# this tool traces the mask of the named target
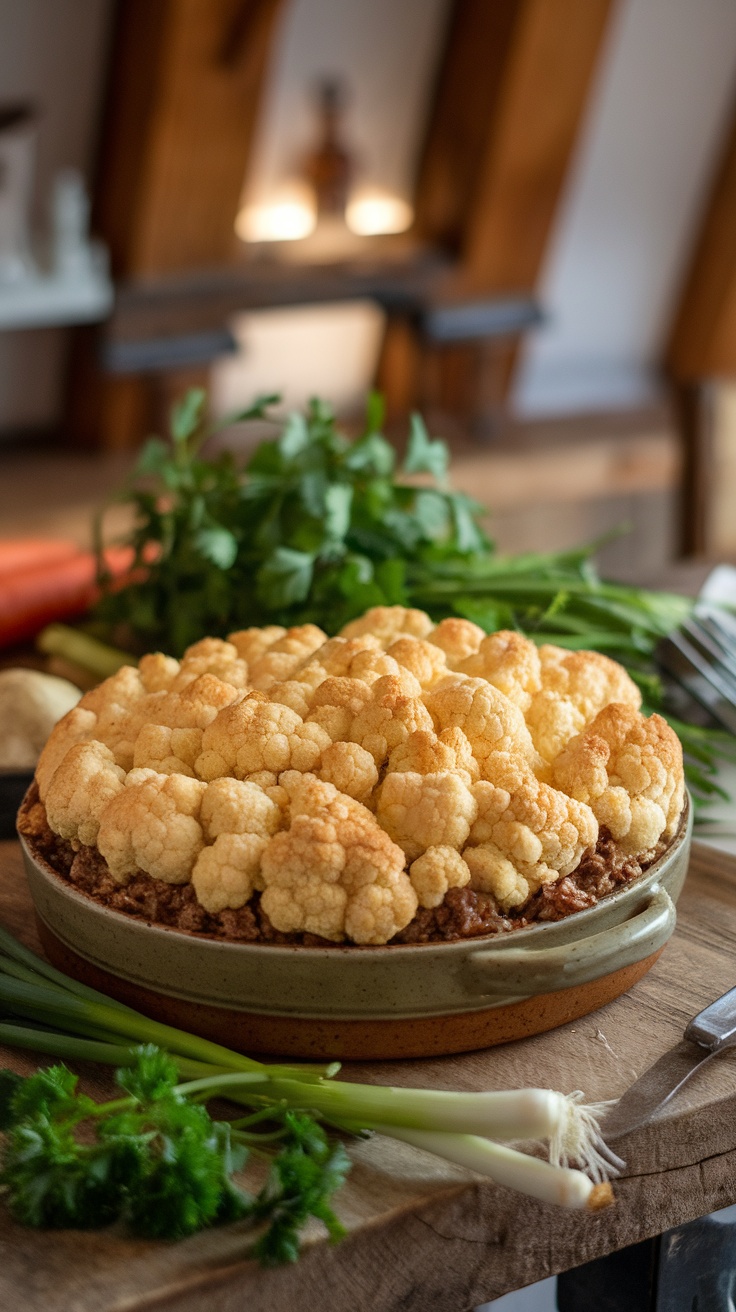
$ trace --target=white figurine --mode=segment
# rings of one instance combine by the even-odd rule
[[[53,187],[51,209],[52,235],[52,271],[56,276],[65,280],[87,279],[90,275],[92,263],[92,250],[89,238],[89,201],[81,174],[72,168],[57,173]]]

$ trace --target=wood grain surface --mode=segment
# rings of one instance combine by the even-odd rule
[[[36,1232],[17,1227],[0,1211],[0,1308],[19,1312],[227,1312],[280,1312],[298,1305],[300,1312],[458,1312],[736,1201],[736,1054],[725,1054],[692,1082],[667,1115],[616,1144],[629,1164],[615,1187],[617,1205],[599,1214],[570,1213],[534,1202],[413,1149],[378,1137],[352,1149],[355,1165],[338,1205],[350,1236],[335,1248],[325,1243],[316,1228],[298,1265],[265,1272],[243,1259],[244,1229],[237,1225],[207,1232],[177,1245],[132,1241],[113,1233]],[[681,1036],[687,1019],[736,982],[736,860],[695,844],[689,877],[679,904],[676,935],[651,972],[626,995],[597,1013],[548,1034],[465,1057],[347,1066],[344,1078],[458,1089],[543,1085],[569,1091],[580,1087],[590,1099],[615,1097]],[[35,947],[30,904],[17,844],[0,844],[0,922]],[[33,1064],[30,1057],[5,1050],[2,1064],[26,1071]],[[86,1069],[87,1087],[103,1089],[105,1076],[96,1081]]]

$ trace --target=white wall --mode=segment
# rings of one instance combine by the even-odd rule
[[[649,399],[656,388],[656,365],[708,184],[713,172],[736,92],[736,0],[620,0],[603,52],[581,140],[560,210],[539,293],[552,321],[527,347],[516,385],[515,408],[525,415],[637,405]]]
[[[309,92],[320,78],[337,74],[347,82],[351,95],[345,130],[365,180],[407,199],[411,196],[413,176],[449,7],[448,0],[290,0],[280,31],[244,199],[258,201],[297,167],[302,154],[314,144],[315,122]]]
[[[36,223],[45,226],[50,184],[56,170],[68,165],[87,171],[94,150],[113,0],[0,0],[0,100],[5,103],[18,100],[34,102],[40,108],[34,216]],[[63,376],[65,337],[63,330],[37,330],[0,334],[0,430],[52,423],[58,414]]]

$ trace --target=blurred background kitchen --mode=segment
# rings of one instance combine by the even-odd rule
[[[602,551],[603,569],[620,579],[687,586],[705,576],[702,561],[736,560],[736,10],[734,0],[202,0],[0,0],[0,537],[40,532],[89,544],[91,513],[128,470],[144,437],[165,425],[172,399],[193,383],[209,387],[214,414],[225,414],[257,393],[278,391],[294,406],[316,393],[332,400],[347,425],[356,425],[370,387],[385,394],[390,434],[400,442],[414,408],[452,445],[454,481],[492,508],[492,533],[502,550],[560,549],[630,526]],[[552,1308],[552,1282],[493,1307]]]
[[[356,419],[369,386],[384,390],[392,432],[401,437],[409,411],[419,406],[454,449],[456,482],[491,505],[495,538],[502,549],[561,548],[628,523],[632,532],[605,548],[604,567],[619,577],[667,581],[668,565],[684,555],[723,559],[736,554],[736,80],[736,5],[727,0],[248,0],[0,0],[0,521],[3,534],[37,529],[85,537],[90,509],[120,479],[142,437],[164,423],[172,398],[193,381],[207,383],[217,413],[266,389],[297,405],[314,392],[330,397],[348,421]]]

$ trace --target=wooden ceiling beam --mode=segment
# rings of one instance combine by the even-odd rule
[[[460,297],[534,293],[548,244],[558,203],[588,99],[589,89],[614,0],[455,0],[416,185],[416,233],[422,240],[444,244],[458,260],[449,295]],[[472,430],[484,437],[494,433],[516,361],[518,340],[492,346],[472,345],[441,354],[453,357],[451,370],[439,369],[439,407],[458,412],[458,379]]]
[[[558,200],[587,101],[589,87],[614,0],[455,0],[433,108],[416,188],[417,230],[422,237],[449,242],[458,252],[462,284],[482,292],[533,290],[546,249]]]
[[[114,272],[119,276],[146,276],[232,262],[238,249],[233,226],[243,182],[274,30],[284,0],[123,0],[119,5],[106,119],[103,129],[95,207],[95,224],[111,248]]]
[[[119,0],[93,207],[93,226],[110,247],[113,272],[117,278],[144,278],[233,264],[241,254],[234,227],[277,20],[287,0]],[[65,428],[73,442],[113,449],[134,447],[149,428],[164,424],[171,394],[194,382],[206,383],[209,370],[176,370],[166,375],[112,377],[101,371],[98,333],[79,329],[73,341],[68,374]]]
[[[720,163],[706,203],[674,316],[666,354],[666,363],[671,374],[680,382],[696,382],[703,379],[736,374],[736,104]]]
[[[736,104],[720,162],[706,201],[675,311],[665,353],[665,368],[674,385],[675,408],[681,437],[683,468],[680,513],[680,548],[685,556],[707,556],[712,550],[713,500],[717,494],[715,466],[714,382],[722,377],[736,377]]]

